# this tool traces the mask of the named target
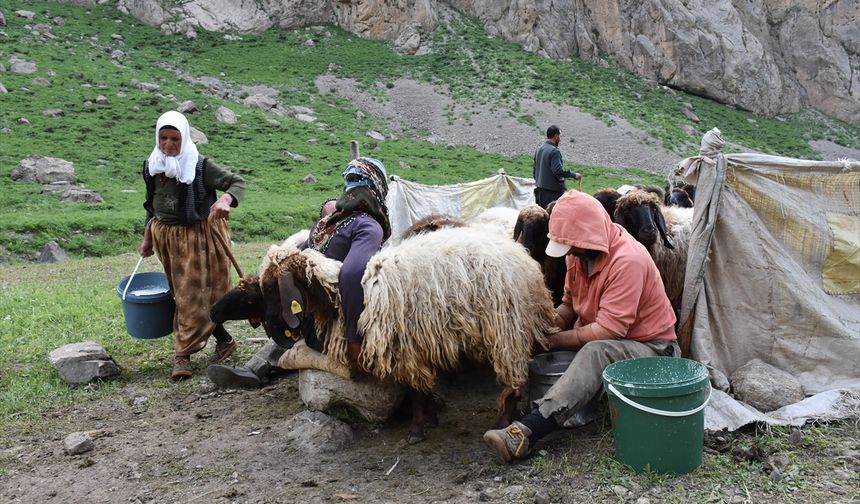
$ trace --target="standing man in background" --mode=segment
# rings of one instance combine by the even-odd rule
[[[558,147],[561,132],[557,126],[553,125],[546,130],[547,141],[539,147],[534,156],[533,176],[536,182],[536,186],[534,191],[536,203],[544,209],[552,202],[558,199],[566,190],[565,178],[581,179],[581,174],[565,170],[563,166],[561,153]]]

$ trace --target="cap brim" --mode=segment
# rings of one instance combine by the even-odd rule
[[[546,254],[551,257],[563,257],[568,253],[572,246],[566,244],[550,240],[546,248]]]

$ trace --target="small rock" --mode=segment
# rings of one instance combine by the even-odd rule
[[[39,263],[51,263],[64,262],[69,259],[67,254],[56,242],[52,240],[45,245],[41,251],[38,260]]]
[[[796,377],[786,371],[782,370],[759,359],[753,359],[734,371],[730,378],[731,384],[737,398],[762,412],[769,412],[805,399],[805,395],[803,387]]]
[[[43,115],[47,117],[59,117],[64,116],[64,111],[61,109],[48,109],[44,111],[43,110]]]
[[[650,500],[646,497],[639,497],[635,502],[635,504],[650,504]]]
[[[779,469],[775,469],[770,472],[770,473],[768,477],[773,482],[777,482],[781,480],[782,478],[782,473]]]
[[[95,103],[101,105],[109,105],[109,101],[107,97],[103,95],[98,95],[95,99]]]
[[[487,502],[491,500],[491,499],[490,495],[483,491],[481,491],[478,496],[478,500],[482,502]]]
[[[611,488],[613,492],[614,493],[620,498],[622,498],[626,497],[629,491],[626,487],[619,485],[613,485]]]
[[[827,481],[823,486],[822,490],[839,495],[843,495],[846,493],[845,489],[837,484]]]
[[[791,432],[788,439],[789,443],[793,446],[800,446],[803,444],[804,438],[802,431],[798,428],[794,427],[796,428],[792,428]]]
[[[689,124],[685,124],[681,125],[682,132],[683,130],[687,135],[691,136],[698,137],[700,134],[697,129],[693,126]]]
[[[198,110],[196,106],[193,101],[189,100],[183,102],[178,105],[177,110],[182,113],[194,113]]]
[[[293,117],[299,114],[304,114],[309,116],[313,116],[316,112],[314,110],[306,107],[300,106],[289,106],[286,110],[288,116]]]
[[[305,410],[292,417],[288,423],[289,429],[286,434],[286,438],[294,444],[302,451],[309,454],[330,453],[339,451],[353,441],[353,433],[351,428],[343,422],[321,412]]]
[[[208,139],[206,135],[202,132],[193,127],[190,127],[190,135],[193,142],[198,145],[203,145],[208,144]]]
[[[550,504],[550,500],[549,495],[541,491],[537,491],[539,492],[536,492],[534,500],[535,504]]]
[[[115,40],[120,41],[124,40],[123,36],[120,34],[115,33],[111,34],[111,39]]]
[[[132,81],[131,87],[139,89],[146,92],[155,92],[160,90],[160,86],[154,83],[140,82]]]
[[[59,372],[61,379],[67,383],[74,384],[80,384],[87,383],[96,378],[105,378],[115,376],[121,373],[111,357],[102,346],[92,341],[68,344],[49,352],[49,359],[53,367]]]
[[[2,83],[0,83],[0,94],[4,94],[8,93],[8,91]]]
[[[23,125],[29,125],[31,124],[29,120],[28,119],[24,117],[21,117],[16,120],[17,125],[18,124]]]
[[[37,77],[31,80],[31,84],[44,87],[50,85],[50,81],[42,77]]]
[[[281,152],[283,156],[289,157],[294,160],[298,162],[307,162],[308,160],[306,157],[298,154],[293,153],[287,150],[285,150]],[[316,180],[315,178],[314,183]]]
[[[76,455],[90,451],[94,448],[94,443],[90,436],[84,432],[74,432],[67,436],[64,441],[64,446],[65,452],[69,455]]]
[[[690,110],[688,108],[684,108],[682,111],[685,117],[691,121],[695,123],[699,123],[700,119]]]
[[[774,454],[766,458],[764,465],[765,470],[768,470],[781,472],[789,465],[790,461],[788,457],[784,454]]]
[[[32,21],[35,14],[34,12],[25,10],[18,10],[14,12],[17,16],[25,18],[28,21]]]
[[[271,125],[275,126],[279,126],[280,124],[280,122],[274,119],[267,119],[266,122]]]
[[[313,175],[309,174],[303,178],[302,182],[306,184],[317,183],[318,179]]]
[[[12,73],[21,74],[29,74],[34,73],[37,69],[36,64],[28,61],[17,59],[11,63],[10,70]]]
[[[215,120],[227,124],[235,124],[237,121],[237,117],[235,113],[230,109],[223,106],[219,106],[215,113]]]
[[[357,111],[355,114],[355,119],[360,121],[361,120],[365,119],[366,116],[365,115],[362,111]]]
[[[110,55],[112,59],[120,61],[126,58],[128,54],[123,51],[118,49],[115,49],[111,51]]]
[[[6,21],[5,17],[1,11],[0,13],[0,26],[6,26]]]
[[[512,485],[505,490],[504,495],[511,498],[515,498],[521,493],[523,489],[523,485]]]
[[[52,23],[57,26],[63,26],[65,22],[64,18],[60,16],[54,16],[51,20]]]
[[[841,469],[837,469],[833,471],[834,475],[839,479],[843,481],[850,481],[852,478],[852,474],[847,471]]]
[[[295,115],[295,119],[305,122],[313,122],[315,121],[315,117],[307,114],[305,114],[300,113]]]
[[[315,42],[311,39],[308,39],[302,44],[306,47],[313,47],[315,46]]]
[[[306,141],[308,142],[306,143],[310,144],[315,145],[319,144],[319,140],[314,138],[312,138]]]
[[[366,135],[371,138],[375,140],[381,141],[385,140],[385,136],[378,132],[373,130],[366,132]]]

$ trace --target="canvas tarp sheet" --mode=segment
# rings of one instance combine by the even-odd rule
[[[393,236],[399,236],[410,226],[420,219],[431,214],[447,214],[467,220],[474,217],[486,209],[496,207],[507,207],[517,209],[536,203],[533,192],[535,185],[534,179],[507,176],[502,169],[492,177],[470,182],[450,185],[426,185],[408,181],[398,177],[392,177],[386,202]]]
[[[860,162],[853,160],[819,162],[756,154],[721,154],[721,134],[715,129],[704,136],[700,155],[680,163],[687,181],[698,184],[681,319],[680,341],[691,357],[709,366],[714,387],[727,391],[732,372],[756,357],[797,377],[809,397],[804,401],[766,415],[717,391],[705,415],[708,429],[735,429],[749,422],[761,421],[776,424],[800,424],[810,419],[833,419],[857,414],[860,395]]]

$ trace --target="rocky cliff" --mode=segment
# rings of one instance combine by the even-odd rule
[[[487,31],[518,43],[530,51],[556,58],[578,55],[592,60],[605,59],[655,81],[767,116],[811,107],[860,126],[860,3],[856,0],[614,0],[446,0],[190,0],[179,2],[164,0],[118,0],[118,8],[148,23],[161,26],[164,32],[193,36],[196,29],[245,33],[263,31],[270,28],[295,29],[305,25],[331,22],[362,37],[392,41],[402,52],[416,53],[440,22],[440,13],[451,6],[458,12],[481,19]]]

